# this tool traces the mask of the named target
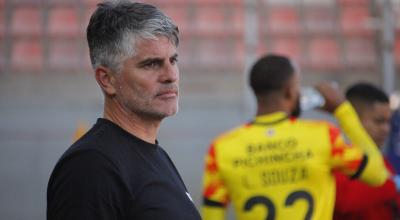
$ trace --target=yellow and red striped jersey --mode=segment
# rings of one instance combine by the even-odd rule
[[[281,112],[256,117],[254,121],[234,129],[220,136],[213,141],[206,157],[206,164],[203,184],[204,204],[202,211],[204,220],[220,220],[225,218],[225,209],[228,203],[232,202],[237,219],[244,220],[271,220],[275,219],[292,220],[314,219],[318,220],[331,219],[335,200],[335,182],[332,174],[333,170],[339,170],[350,176],[357,177],[371,184],[381,184],[388,176],[378,149],[362,127],[354,110],[349,103],[341,104],[335,114],[337,119],[353,144],[346,143],[339,129],[328,122],[294,119],[288,118],[286,114]]]

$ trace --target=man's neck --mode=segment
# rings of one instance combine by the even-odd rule
[[[148,120],[138,115],[128,111],[121,106],[114,102],[105,104],[103,117],[111,121],[116,124],[129,133],[145,141],[150,143],[155,144],[156,139],[161,120]]]
[[[271,97],[268,99],[258,99],[257,102],[257,116],[268,114],[271,114],[277,112],[285,112],[286,114],[290,114],[291,111],[290,110],[287,103],[285,103],[282,99],[276,98],[271,98]]]

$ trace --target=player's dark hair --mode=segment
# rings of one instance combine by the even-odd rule
[[[251,70],[249,79],[251,88],[255,94],[269,93],[269,92],[277,90],[282,89],[284,86],[293,75],[294,73],[294,68],[291,62],[287,57],[273,54],[269,54],[259,59],[254,65]]]
[[[370,83],[364,82],[360,83],[357,83],[349,87],[346,92],[346,98],[351,102],[360,102],[368,104],[371,104],[375,102],[384,103],[389,103],[389,99],[386,93],[381,89]]]

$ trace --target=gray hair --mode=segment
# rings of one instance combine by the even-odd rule
[[[101,65],[105,66],[116,72],[120,72],[123,60],[134,55],[136,42],[141,39],[156,39],[160,36],[167,37],[177,48],[179,44],[179,31],[177,26],[159,9],[152,5],[141,3],[134,3],[123,0],[118,1],[104,2],[97,5],[96,11],[92,15],[87,30],[87,39],[89,47],[92,66],[94,69]]]

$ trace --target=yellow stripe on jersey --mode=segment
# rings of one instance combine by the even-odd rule
[[[334,205],[335,189],[334,178],[331,173],[335,169],[340,170],[348,175],[361,175],[362,179],[374,184],[382,182],[387,178],[380,154],[373,150],[374,145],[364,140],[366,132],[350,132],[349,139],[356,139],[353,146],[347,144],[337,128],[327,122],[289,119],[283,112],[257,117],[253,123],[241,126],[220,136],[214,140],[206,157],[206,165],[203,184],[204,202],[202,213],[205,220],[213,219],[218,220],[224,219],[226,205],[231,201],[234,207],[237,219],[242,220],[287,219],[294,220],[299,219],[331,219]],[[349,129],[363,129],[351,106],[347,103],[339,107],[336,117]],[[364,155],[362,148],[357,146],[359,140],[368,145],[365,149],[368,154],[368,161]],[[373,173],[380,169],[380,174]],[[352,138],[354,135],[363,137]],[[346,121],[354,124],[349,125]],[[372,159],[373,164],[369,165]]]

